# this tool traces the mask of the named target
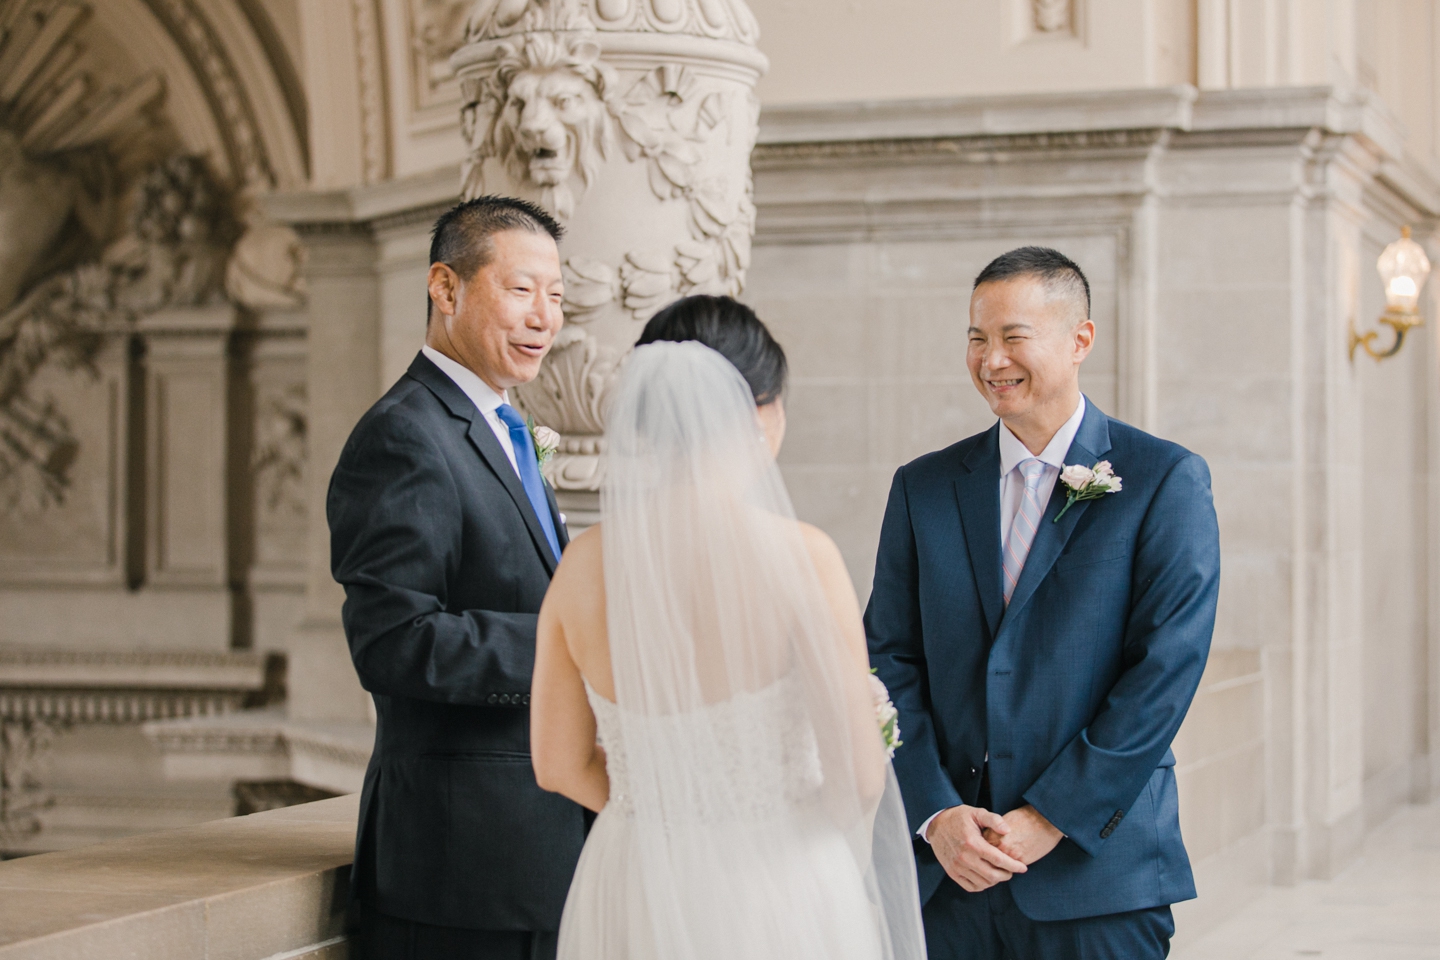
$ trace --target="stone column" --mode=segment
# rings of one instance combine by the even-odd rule
[[[469,149],[461,181],[464,195],[501,194],[533,199],[557,216],[568,229],[562,248],[566,286],[566,326],[536,381],[517,392],[517,400],[537,422],[562,432],[562,447],[545,468],[575,529],[597,520],[606,398],[621,359],[650,317],[668,302],[694,293],[739,295],[749,263],[755,216],[749,160],[757,135],[758,105],[753,90],[768,61],[755,47],[759,29],[743,0],[480,0],[472,13],[465,45],[451,59],[463,88],[462,129]]]

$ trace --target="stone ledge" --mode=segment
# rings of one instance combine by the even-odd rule
[[[307,785],[339,793],[358,792],[374,745],[375,725],[362,722],[289,721],[278,707],[265,710],[245,711],[218,717],[201,717],[147,723],[142,730],[161,752],[167,780],[230,778],[257,779],[285,777]]]
[[[279,810],[0,863],[0,960],[141,956],[154,960],[263,960],[277,956],[343,959],[343,924],[359,797],[349,796]]]

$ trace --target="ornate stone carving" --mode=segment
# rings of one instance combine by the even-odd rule
[[[253,464],[254,480],[260,505],[272,514],[283,514],[294,520],[303,520],[305,513],[305,484],[307,409],[305,381],[286,384],[267,384],[257,399],[257,439]]]
[[[357,60],[361,114],[362,168],[365,183],[375,183],[389,176],[389,143],[383,63],[383,49],[375,0],[351,0]]]
[[[598,455],[603,446],[603,400],[622,356],[638,334],[635,325],[678,297],[692,293],[738,294],[743,286],[755,216],[749,162],[757,131],[758,107],[752,88],[766,64],[753,45],[759,30],[741,0],[481,0],[471,13],[466,43],[452,59],[462,84],[462,131],[469,148],[462,183],[464,194],[501,193],[531,197],[567,221],[565,274],[567,318],[585,329],[566,334],[536,382],[516,392],[521,403],[543,424],[561,430],[565,439],[549,470],[558,490],[577,494],[599,489]]]
[[[521,42],[501,46],[498,67],[478,101],[468,105],[462,123],[473,149],[464,173],[463,190],[468,197],[484,192],[483,159],[496,156],[512,178],[540,187],[542,204],[567,220],[573,215],[576,198],[571,186],[576,177],[587,186],[596,175],[611,143],[610,119],[606,105],[607,85],[613,90],[614,73],[599,60],[600,48],[593,37],[542,33],[525,36]],[[479,133],[478,114],[482,103],[492,107],[484,138],[476,145]]]
[[[228,55],[196,0],[146,0],[151,9],[181,46],[203,80],[220,120],[219,127],[240,181],[247,185],[264,188],[273,185],[275,176],[253,109]]]
[[[288,226],[267,222],[257,214],[252,214],[246,229],[234,248],[226,272],[225,289],[233,301],[254,309],[279,308],[297,308],[303,306],[306,296],[304,272],[306,249],[296,232]]]
[[[43,720],[0,720],[0,842],[7,843],[39,833],[42,827],[38,814],[52,804],[53,800],[47,786],[48,748],[53,737],[51,726]]]
[[[68,421],[52,397],[30,397],[29,384],[46,363],[57,363],[68,369],[93,370],[92,363],[106,336],[125,332],[139,315],[170,306],[196,306],[219,299],[228,248],[226,218],[221,200],[201,160],[179,155],[153,167],[132,190],[127,228],[96,260],[44,278],[0,316],[0,490],[0,502],[6,509],[37,508],[62,502],[69,484],[68,469],[78,452]]]
[[[473,0],[409,0],[412,70],[416,108],[424,108],[454,97],[454,72],[449,59],[465,41],[467,16],[473,6]]]
[[[597,489],[600,478],[600,455],[603,451],[604,411],[608,393],[623,355],[620,351],[605,346],[581,327],[568,327],[563,330],[535,381],[516,390],[517,400],[527,414],[562,433],[561,447],[545,466],[547,477],[557,490],[584,491]]]
[[[669,33],[730,40],[753,46],[759,35],[758,23],[743,0],[587,0],[583,4],[549,3],[544,0],[480,0],[474,6],[468,26],[468,36],[471,41],[502,37],[538,30],[595,29],[604,31]]]

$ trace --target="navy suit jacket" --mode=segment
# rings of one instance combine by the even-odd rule
[[[1088,466],[1110,459],[1123,491],[1075,504],[1057,523],[1067,489],[1058,480],[1008,608],[1002,599],[999,426],[918,459],[896,472],[884,520],[866,626],[872,662],[896,703],[904,742],[894,760],[912,831],[941,809],[977,801],[987,751],[993,808],[1002,814],[1029,802],[1067,836],[1051,853],[1008,882],[1017,906],[1033,920],[1075,919],[1168,904],[1196,896],[1181,835],[1171,745],[1202,677],[1214,623],[1221,563],[1207,464],[1193,453],[1108,417],[1087,400],[1086,414],[1064,462]],[[926,842],[915,839],[923,901],[949,880]]]
[[[537,786],[529,754],[529,699],[539,609],[557,563],[514,468],[482,414],[453,381],[421,353],[391,389],[365,414],[347,441],[332,477],[327,502],[333,574],[346,590],[343,618],[353,662],[377,709],[376,744],[362,788],[353,888],[368,909],[429,924],[492,930],[556,931],[586,830],[583,808]],[[562,547],[568,538],[548,487],[548,504]]]

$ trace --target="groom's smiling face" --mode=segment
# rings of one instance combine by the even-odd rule
[[[1078,371],[1093,342],[1094,329],[1082,302],[1039,277],[1021,276],[981,284],[972,294],[967,364],[975,385],[994,413],[1013,427],[1034,420],[1044,424],[1057,417],[1060,424],[1072,414],[1079,399]]]

